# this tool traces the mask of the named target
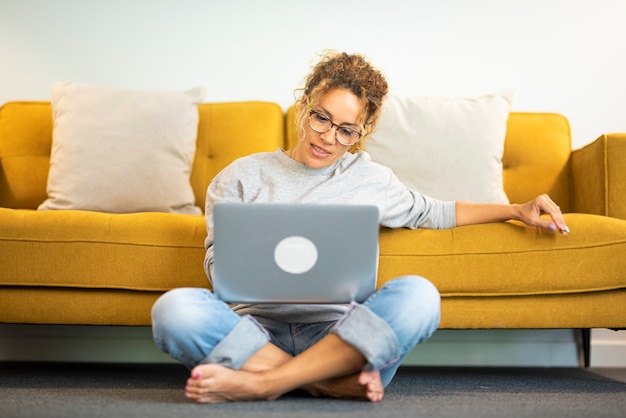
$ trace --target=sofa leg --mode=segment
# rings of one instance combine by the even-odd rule
[[[591,329],[587,328],[580,329],[582,356],[582,362],[585,368],[588,368],[590,365],[590,352],[591,348],[590,344],[591,340],[590,336],[591,332]]]

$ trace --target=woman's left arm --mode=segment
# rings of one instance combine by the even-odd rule
[[[456,226],[476,224],[499,222],[510,220],[517,220],[529,225],[557,231],[565,235],[570,232],[566,224],[560,209],[552,200],[548,195],[544,194],[524,204],[478,204],[463,202],[456,202]],[[544,214],[550,215],[551,220],[540,218]]]

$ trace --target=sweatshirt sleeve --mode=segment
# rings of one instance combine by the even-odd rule
[[[455,211],[456,203],[453,201],[444,201],[420,194],[419,192],[407,188],[390,170],[389,179],[385,195],[385,209],[382,217],[381,224],[390,228],[405,227],[412,229],[420,228],[431,229],[445,229],[454,227],[456,224],[456,216]]]
[[[209,185],[206,193],[205,212],[205,220],[207,231],[207,236],[204,243],[206,251],[204,261],[204,270],[210,282],[212,283],[214,254],[213,244],[214,236],[214,224],[213,217],[215,204],[222,202],[241,202],[243,198],[242,191],[234,171],[236,171],[233,166],[229,166],[220,172]]]

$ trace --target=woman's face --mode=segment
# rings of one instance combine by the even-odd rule
[[[301,162],[312,168],[322,168],[330,166],[339,160],[350,147],[343,145],[336,140],[337,126],[333,126],[328,132],[319,133],[310,128],[308,121],[308,113],[303,121],[304,135],[291,152],[291,157],[297,161]],[[325,115],[336,125],[352,127],[359,130],[362,125],[363,105],[357,97],[347,89],[337,88],[326,92],[320,96],[318,103],[313,105],[312,109]]]

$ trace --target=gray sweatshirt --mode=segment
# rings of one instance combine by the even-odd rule
[[[438,229],[455,227],[455,203],[437,200],[420,194],[405,187],[389,168],[373,162],[367,152],[347,153],[334,165],[319,169],[313,169],[290,158],[280,149],[272,153],[259,153],[237,159],[217,175],[208,187],[205,212],[208,236],[205,241],[206,254],[204,265],[208,278],[212,281],[213,249],[213,206],[219,202],[225,202],[351,204],[373,205],[378,207],[381,225],[392,228],[400,227]],[[347,305],[315,305],[237,304],[232,308],[240,314],[251,314],[294,323],[307,323],[337,320],[347,309]]]

